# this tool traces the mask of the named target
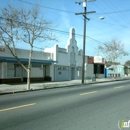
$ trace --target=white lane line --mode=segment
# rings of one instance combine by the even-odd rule
[[[91,94],[93,94],[97,92],[98,91],[90,91],[92,92],[82,93],[81,92],[80,96]]]
[[[125,87],[123,86],[117,86],[119,87],[114,87],[114,89],[117,89]]]

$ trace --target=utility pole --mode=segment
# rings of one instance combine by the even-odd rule
[[[86,20],[90,20],[87,18],[87,14],[93,13],[97,13],[95,11],[87,12],[87,2],[91,2],[96,0],[86,0],[83,2],[75,2],[75,4],[80,4],[78,5],[83,4],[84,10],[84,12],[79,13],[75,13],[75,15],[83,15],[84,17],[84,26],[83,39],[83,54],[82,67],[82,84],[84,84],[85,70],[85,55],[86,41]]]
[[[87,5],[86,0],[84,3],[83,1],[84,13],[85,13],[84,16],[84,29],[83,42],[83,55],[82,68],[82,84],[84,84],[85,71],[84,73],[85,69],[85,55],[86,41],[86,15]]]

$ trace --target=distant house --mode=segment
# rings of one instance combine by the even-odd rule
[[[125,66],[120,65],[114,66],[116,65],[113,65],[111,66],[107,68],[106,68],[105,72],[105,76],[106,78],[110,77],[114,77],[114,73],[116,77],[120,77],[125,76],[124,67]]]

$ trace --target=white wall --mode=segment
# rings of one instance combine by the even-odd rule
[[[71,79],[70,78],[69,71],[69,67],[65,66],[55,66],[54,70],[55,68],[55,81],[63,81]]]
[[[77,67],[76,70],[76,79],[81,79],[82,77],[82,68],[81,67]]]
[[[7,78],[7,63],[6,62],[2,62],[1,65],[1,78]]]
[[[51,54],[51,53],[40,51],[33,51],[32,56],[33,59],[39,59],[44,60],[48,60],[53,58]],[[19,58],[28,58],[29,56],[29,50],[17,49],[16,50],[17,54]],[[7,57],[13,57],[9,50],[6,48],[5,51],[1,52],[0,51],[0,56]]]
[[[54,47],[50,48],[45,48],[44,51],[45,52],[51,53],[52,57],[53,60],[56,61],[57,61],[57,54],[58,48],[58,44],[55,44]]]
[[[43,68],[39,63],[39,65],[34,67],[32,64],[31,73],[31,77],[36,77],[34,78],[39,77],[43,77]]]
[[[93,74],[94,65],[92,64],[88,64],[87,67],[85,74],[86,77],[90,76],[91,77],[95,77],[95,74]]]
[[[77,60],[76,60],[77,62],[76,63],[77,66],[82,66],[82,54],[81,55],[77,55]],[[82,52],[81,52],[82,53]]]
[[[94,70],[94,64],[87,64],[87,67],[85,68],[87,68],[85,72],[86,77],[95,77]],[[104,74],[97,74],[98,78],[104,78],[105,76],[105,71],[104,69]]]
[[[58,61],[57,65],[70,66],[71,66],[72,63],[74,66],[81,66],[82,68],[82,50],[78,50],[77,43],[77,41],[75,39],[75,31],[72,27],[70,30],[70,36],[67,42],[66,48],[59,48],[59,46],[56,52],[57,54],[57,61]]]
[[[54,81],[54,65],[53,63],[50,67],[50,73],[51,81]]]
[[[59,81],[66,80],[77,79],[81,79],[82,75],[82,50],[79,50],[77,46],[77,41],[75,39],[75,31],[72,27],[70,30],[70,36],[67,42],[67,44],[65,48],[61,48],[57,46],[59,45],[55,45],[54,48],[53,53],[54,51],[54,56],[58,62],[59,63],[55,63],[55,78],[56,82],[57,80]],[[62,69],[65,67],[67,67],[67,71],[63,70]],[[57,66],[61,68],[62,68],[60,71],[59,69],[58,71]]]
[[[69,66],[70,62],[69,60],[68,53],[64,53],[58,52],[58,57],[57,61],[58,61],[57,65]]]

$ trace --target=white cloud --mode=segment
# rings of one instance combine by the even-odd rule
[[[60,12],[61,22],[62,26],[65,28],[70,28],[71,27],[70,20],[68,13],[64,12]],[[63,9],[66,10],[66,8]]]

